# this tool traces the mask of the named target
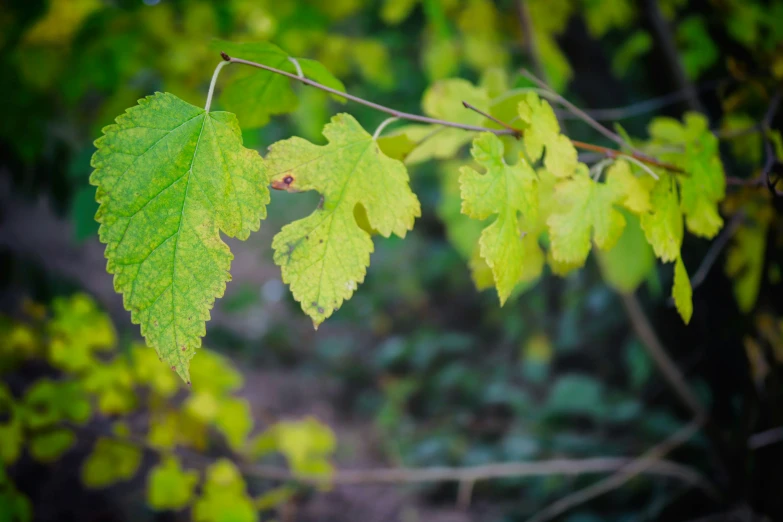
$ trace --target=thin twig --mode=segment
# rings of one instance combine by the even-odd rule
[[[637,459],[633,460],[630,464],[614,474],[585,488],[566,496],[551,504],[531,517],[527,522],[545,522],[583,503],[620,487],[636,476],[648,470],[650,465],[662,458],[670,452],[688,441],[701,427],[704,419],[698,417],[687,425],[662,442],[650,449]],[[714,487],[710,486],[706,491],[711,496],[717,499],[718,495]]]
[[[632,327],[665,378],[673,390],[698,419],[707,419],[707,411],[701,404],[674,362],[668,355],[645,314],[637,298],[632,294],[622,294],[622,299]]]
[[[479,126],[458,123],[400,111],[375,103],[321,84],[308,78],[303,78],[291,73],[262,64],[238,58],[231,57],[224,53],[220,54],[226,62],[246,65],[258,68],[296,80],[300,82],[360,104],[388,114],[397,118],[424,123],[439,125],[477,132],[490,132],[497,135],[511,135],[515,133],[506,129],[492,129]]]
[[[501,120],[478,108],[468,102],[463,100],[462,103],[465,108],[472,110],[480,115],[509,130],[513,132],[514,136],[519,137],[523,136],[523,131],[515,128],[509,124]]]
[[[628,149],[642,156],[645,156],[640,152],[635,150],[633,146],[627,142],[620,136],[599,123],[591,117],[584,111],[580,109],[555,91],[546,83],[524,68],[521,72],[525,77],[543,89],[548,90],[556,96],[559,103],[561,104],[598,132],[606,137],[620,146]]]
[[[400,119],[467,130],[477,132],[488,132],[498,135],[520,136],[523,131],[514,128],[507,124],[501,129],[496,129],[448,121],[400,111],[372,102],[321,84],[308,78],[303,78],[291,73],[262,64],[229,56],[225,53],[220,53],[226,63],[236,63],[254,67],[278,74],[371,108]],[[658,161],[639,152],[627,153],[621,151],[579,141],[570,140],[575,147],[601,153],[608,157],[632,157],[646,164],[678,173],[683,173],[682,169],[672,165]],[[564,102],[578,111],[574,106],[555,93],[552,93],[552,97],[556,97],[560,103]],[[486,113],[481,113],[487,117]]]
[[[337,471],[331,476],[310,476],[294,475],[289,469],[252,464],[240,465],[240,469],[248,476],[265,479],[284,480],[293,480],[311,484],[363,485],[384,484],[403,484],[445,482],[473,482],[504,478],[518,478],[557,475],[571,476],[610,472],[625,468],[639,459],[616,457],[599,457],[583,459],[557,459],[534,462],[497,463],[470,467],[433,467],[416,469],[396,468],[386,468],[359,470],[342,469]],[[658,459],[651,460],[644,459],[646,464],[644,472],[654,475],[676,478],[709,492],[713,488],[709,483],[698,471],[674,462]]]
[[[644,2],[647,14],[647,18],[653,30],[654,35],[657,41],[657,46],[662,52],[669,66],[672,75],[679,89],[685,93],[685,99],[690,109],[705,114],[704,107],[699,98],[696,89],[688,77],[680,57],[669,23],[665,18],[661,11],[659,0],[645,0]]]

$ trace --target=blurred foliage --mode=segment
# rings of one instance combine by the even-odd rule
[[[193,387],[184,387],[177,375],[160,363],[152,350],[135,342],[119,348],[114,329],[107,316],[85,295],[81,294],[53,301],[50,315],[43,306],[28,302],[24,321],[0,316],[0,371],[6,378],[32,367],[41,376],[23,389],[15,378],[0,385],[0,436],[3,508],[13,510],[4,520],[32,520],[32,510],[27,499],[16,490],[7,473],[27,457],[49,466],[76,449],[77,440],[94,440],[94,445],[81,463],[81,480],[86,488],[104,488],[133,479],[138,474],[147,475],[147,506],[156,511],[179,511],[192,506],[194,519],[207,522],[259,520],[254,494],[258,495],[264,511],[274,510],[297,492],[287,487],[270,488],[251,494],[235,462],[249,463],[284,455],[294,475],[329,477],[332,472],[330,459],[335,450],[334,436],[329,428],[313,418],[278,422],[251,438],[255,423],[247,400],[234,394],[242,387],[243,376],[223,357],[204,348],[191,371],[200,378]],[[212,447],[228,457],[210,463],[209,457],[198,456]],[[157,456],[157,465],[142,464],[145,453]],[[275,502],[268,501],[275,492]]]

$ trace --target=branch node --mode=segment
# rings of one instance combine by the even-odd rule
[[[220,54],[223,60],[227,61],[225,62],[229,62],[231,61],[231,57],[226,53],[225,52],[221,52]]]

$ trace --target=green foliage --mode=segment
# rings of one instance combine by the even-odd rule
[[[228,110],[239,115],[239,121],[244,129],[260,127],[268,123],[270,115],[289,113],[297,108],[297,98],[291,87],[291,82],[283,76],[265,70],[235,66],[239,70],[225,86],[221,99]],[[218,51],[259,63],[294,74],[298,73],[291,56],[270,42],[247,43],[237,43],[218,41],[211,46]],[[332,75],[323,65],[313,59],[295,59],[299,65],[304,76],[337,90],[346,91],[343,83]]]
[[[204,450],[218,435],[237,457],[255,461],[279,453],[286,456],[292,472],[322,477],[327,484],[332,471],[330,459],[335,450],[335,438],[330,429],[313,418],[270,425],[262,434],[250,439],[255,426],[247,400],[233,395],[242,386],[242,375],[219,355],[204,348],[191,367],[198,381],[189,388],[144,345],[134,343],[119,353],[114,328],[107,316],[85,295],[80,295],[54,300],[50,317],[40,305],[27,305],[32,318],[30,324],[11,322],[0,316],[0,374],[21,368],[29,361],[48,362],[57,378],[38,378],[17,398],[5,384],[0,384],[0,514],[7,520],[29,520],[31,507],[6,475],[25,453],[42,464],[53,464],[74,447],[77,440],[95,440],[80,466],[80,479],[87,488],[104,488],[133,479],[140,471],[145,452],[154,452],[159,460],[147,475],[147,503],[154,510],[182,510],[192,506],[194,517],[200,520],[257,520],[255,501],[234,464],[223,459],[207,468],[204,483],[199,469],[185,469],[174,452],[179,448],[194,451]],[[80,359],[96,357],[92,350],[100,350],[100,361],[96,359],[89,364],[62,366],[62,353],[50,349],[56,344],[75,347]],[[259,494],[265,510],[274,509],[289,497],[272,488]],[[136,419],[143,407],[150,420],[146,433],[132,433],[130,420]],[[257,453],[255,441],[266,436],[266,453]]]
[[[412,228],[414,219],[420,215],[419,201],[409,188],[407,171],[401,163],[384,155],[373,138],[348,114],[339,114],[324,128],[324,135],[330,142],[325,146],[316,146],[297,137],[271,145],[266,161],[272,174],[271,185],[293,192],[315,190],[321,193],[323,200],[310,216],[285,226],[274,239],[275,261],[282,269],[283,282],[289,284],[294,297],[317,326],[341,306],[344,300],[350,298],[364,278],[373,244],[369,234],[361,228],[354,215],[357,206],[361,206],[371,227],[386,238],[393,234],[402,237]]]
[[[100,238],[106,244],[107,270],[115,275],[115,288],[124,294],[125,305],[132,313],[133,321],[141,324],[142,333],[164,361],[185,380],[189,381],[188,366],[204,334],[204,326],[215,298],[223,295],[232,255],[219,236],[219,230],[233,237],[246,238],[266,215],[265,206],[269,199],[266,173],[261,160],[254,151],[242,147],[241,133],[233,114],[220,112],[208,113],[169,94],[157,94],[143,100],[105,130],[92,161],[94,169],[90,182],[98,187],[96,199],[101,203],[96,219],[101,223]]]

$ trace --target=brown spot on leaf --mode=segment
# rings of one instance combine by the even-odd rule
[[[325,308],[319,307],[317,309],[318,313],[323,314],[325,310],[323,309]]]
[[[285,190],[291,192],[296,192],[291,186],[295,179],[291,174],[287,174],[280,180],[273,180],[271,183],[272,188],[278,190]]]

